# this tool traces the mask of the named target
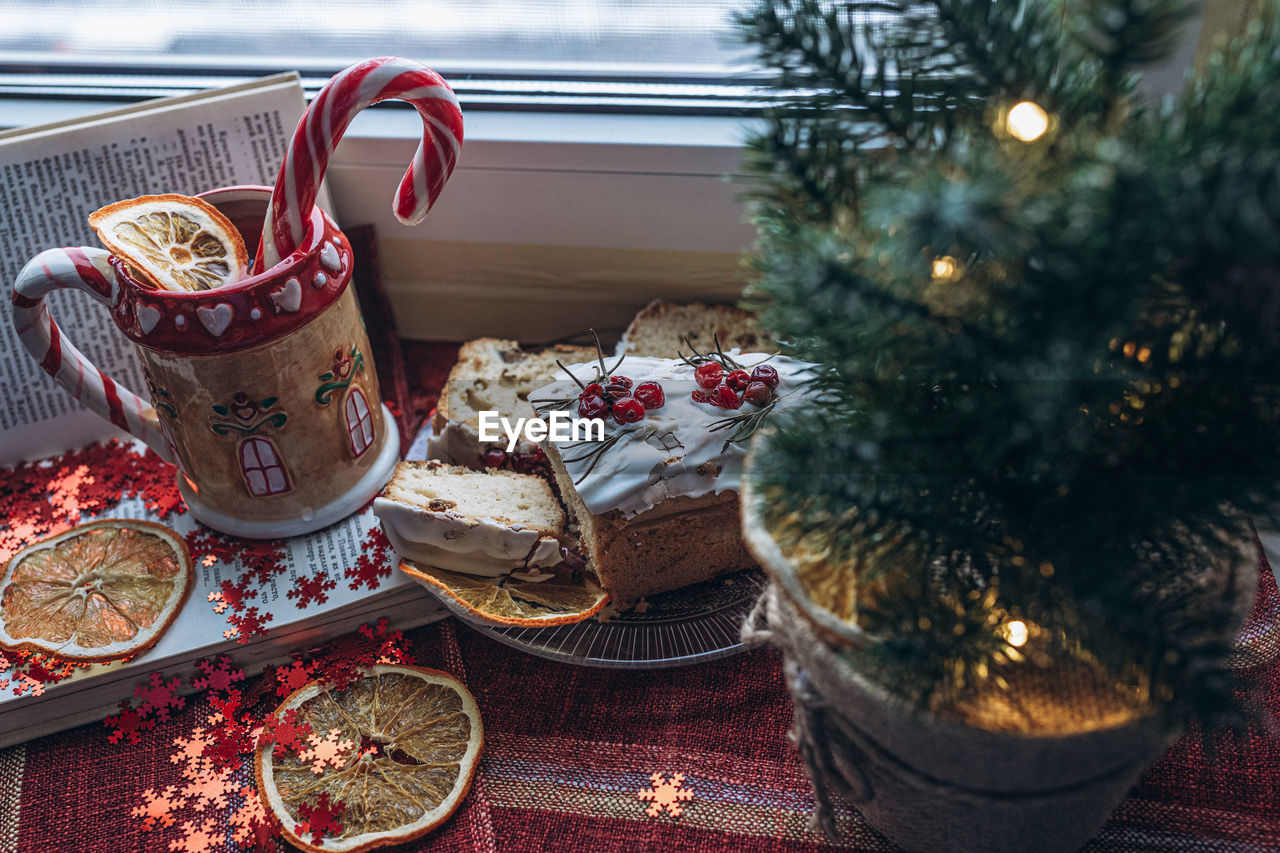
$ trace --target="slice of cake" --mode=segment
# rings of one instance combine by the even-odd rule
[[[509,458],[504,444],[483,443],[479,436],[479,411],[492,410],[510,418],[535,416],[527,401],[530,391],[554,378],[560,371],[557,360],[567,364],[594,359],[595,349],[565,345],[557,345],[538,351],[525,350],[516,341],[482,338],[465,343],[441,393],[432,427],[434,432],[428,444],[428,457],[478,469],[484,467],[510,467],[515,463],[524,463],[522,467],[531,468],[542,456],[536,445],[523,443],[515,449],[515,458]]]
[[[728,352],[729,365],[709,358],[699,367],[672,358],[626,357],[611,377],[599,378],[598,362],[569,368],[581,385],[567,378],[537,390],[530,398],[541,410],[602,411],[604,422],[604,440],[544,444],[560,495],[580,532],[580,547],[588,566],[618,605],[625,606],[643,596],[678,588],[756,564],[744,546],[740,529],[738,493],[747,441],[752,431],[778,412],[801,402],[811,365],[784,357]],[[601,402],[580,403],[581,396],[600,396],[607,410],[600,410]]]
[[[516,571],[552,566],[561,562],[561,540],[565,526],[565,515],[546,480],[539,477],[494,469],[479,471],[437,462],[399,462],[389,483],[374,503],[374,509],[393,548],[403,557],[429,565],[474,575],[497,576]]]
[[[617,353],[632,356],[674,357],[677,352],[689,353],[686,337],[699,352],[714,351],[717,336],[723,350],[737,349],[743,352],[769,352],[777,349],[759,327],[753,315],[735,307],[693,303],[683,305],[656,299],[639,312],[633,319],[618,344]]]

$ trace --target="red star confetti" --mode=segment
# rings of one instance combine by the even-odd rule
[[[225,691],[231,689],[233,683],[241,681],[245,678],[244,672],[232,666],[230,658],[226,656],[222,656],[213,661],[203,660],[197,662],[197,667],[202,671],[204,675],[193,680],[192,685],[198,690],[206,690]]]
[[[74,525],[81,517],[78,497],[81,484],[90,485],[96,480],[89,475],[89,468],[85,465],[79,465],[71,472],[63,476],[52,478],[47,483],[48,501],[57,513],[61,513],[68,523]]]
[[[229,581],[222,581],[217,600],[224,605],[224,610],[227,606],[234,612],[239,612],[245,609],[247,600],[257,598],[258,590],[249,588],[246,581],[243,577],[239,583],[234,584]]]
[[[175,819],[172,813],[185,805],[185,799],[179,796],[175,786],[167,786],[162,793],[148,787],[143,793],[143,804],[132,809],[130,813],[133,817],[142,818],[142,828],[149,831],[157,827],[168,827],[174,825]]]
[[[339,690],[344,689],[360,677],[372,665],[379,662],[408,662],[412,659],[401,632],[392,630],[384,617],[373,626],[361,625],[356,634],[349,634],[334,640],[316,653],[312,661],[312,672],[328,684]]]
[[[265,848],[276,834],[273,826],[267,817],[265,810],[260,798],[252,787],[245,786],[239,790],[244,803],[232,813],[229,822],[232,827],[232,841],[242,847]]]
[[[262,743],[274,743],[273,751],[276,757],[283,757],[290,751],[299,753],[305,748],[304,743],[314,733],[309,723],[297,721],[297,709],[288,709],[281,718],[271,714],[264,719],[260,739]]]
[[[298,825],[295,830],[297,835],[304,838],[310,834],[313,845],[322,843],[325,835],[337,835],[342,832],[343,826],[337,819],[345,809],[345,805],[340,801],[330,801],[329,793],[325,792],[320,794],[315,805],[299,804],[297,813],[304,818],[304,822]]]
[[[256,636],[264,636],[267,632],[266,622],[271,617],[259,614],[258,607],[249,607],[245,612],[229,615],[228,620],[232,626],[228,631],[224,631],[224,635],[227,639],[236,638],[237,642],[241,644],[247,643]]]
[[[202,726],[193,730],[190,737],[179,736],[173,740],[173,745],[179,749],[170,756],[170,762],[176,764],[181,763],[185,765],[184,769],[200,767],[204,762],[205,751],[208,745],[208,740],[205,736],[205,730]]]
[[[152,673],[148,683],[136,686],[134,692],[135,697],[142,700],[139,706],[139,713],[144,716],[154,715],[156,720],[164,722],[169,719],[170,710],[181,710],[185,705],[185,699],[177,694],[181,687],[181,680],[176,677],[166,683],[161,673]]]
[[[224,845],[224,840],[219,833],[215,833],[215,823],[213,819],[205,819],[198,825],[192,821],[187,821],[182,824],[182,838],[171,840],[168,848],[175,853],[208,853]]]
[[[652,784],[650,788],[639,791],[636,796],[643,801],[649,801],[650,805],[646,809],[646,814],[650,817],[656,817],[663,813],[664,809],[673,817],[678,817],[684,812],[679,802],[691,800],[694,795],[693,790],[681,787],[685,777],[679,773],[674,774],[669,783],[661,773],[653,773],[650,778]]]
[[[390,544],[380,527],[374,527],[368,533],[363,544],[363,553],[357,558],[356,565],[345,570],[343,575],[350,580],[349,588],[356,591],[365,585],[371,590],[377,589],[382,579],[389,577],[392,573],[394,565],[390,558],[391,552]]]
[[[190,806],[201,813],[209,804],[219,808],[227,806],[227,796],[237,789],[232,780],[233,769],[228,767],[220,768],[211,768],[198,773],[183,789],[182,793],[189,801]]]
[[[316,734],[309,735],[307,739],[310,745],[300,753],[301,760],[312,762],[311,771],[318,775],[322,775],[327,764],[336,770],[343,767],[357,744],[349,740],[340,740],[341,730],[334,728],[323,738]]]
[[[324,604],[328,599],[328,591],[336,588],[336,581],[329,578],[327,574],[322,572],[312,577],[301,576],[297,577],[292,588],[287,593],[287,597],[291,599],[297,599],[296,606],[300,609],[311,603]]]
[[[312,679],[312,665],[300,659],[295,659],[289,665],[276,668],[275,675],[277,682],[277,694],[283,698],[305,685]]]
[[[126,739],[130,745],[138,745],[140,741],[140,732],[154,728],[154,720],[144,720],[127,700],[119,704],[121,714],[107,717],[104,722],[110,728],[115,729],[108,739],[110,743],[117,744]]]

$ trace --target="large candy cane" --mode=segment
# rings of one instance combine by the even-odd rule
[[[254,269],[255,273],[271,268],[302,243],[311,209],[330,157],[353,117],[365,108],[382,100],[397,99],[409,102],[418,110],[424,125],[424,136],[399,186],[393,208],[398,219],[408,225],[420,222],[434,203],[455,166],[463,137],[462,115],[455,94],[437,73],[418,63],[398,57],[384,57],[360,62],[338,73],[318,94],[296,127],[273,192]]]

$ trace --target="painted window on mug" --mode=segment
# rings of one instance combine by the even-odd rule
[[[242,472],[249,493],[255,497],[264,497],[285,493],[291,490],[288,474],[275,447],[269,439],[258,437],[251,437],[242,442],[239,449]]]
[[[348,394],[345,405],[346,424],[351,446],[354,456],[359,457],[372,445],[374,434],[371,414],[366,399],[359,388],[353,387]]]

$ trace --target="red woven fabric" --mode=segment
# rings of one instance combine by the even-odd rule
[[[764,650],[681,670],[646,672],[598,671],[548,662],[521,654],[449,621],[410,633],[417,662],[453,672],[473,690],[485,721],[486,749],[479,774],[463,806],[443,828],[405,849],[460,851],[625,850],[789,851],[830,849],[806,824],[812,801],[788,732],[791,708],[775,655]],[[166,851],[181,837],[180,827],[146,831],[128,815],[144,789],[182,783],[178,768],[169,762],[173,739],[190,731],[211,711],[207,701],[196,700],[133,747],[112,746],[102,725],[94,725],[27,744],[19,809],[19,850]],[[1220,744],[1217,764],[1207,766],[1195,734],[1183,739],[1150,771],[1088,850],[1261,850],[1280,846],[1280,752],[1276,740],[1258,730],[1241,744]],[[655,773],[682,773],[693,794],[680,817],[650,817],[637,794]],[[854,850],[884,851],[892,848],[846,808],[839,817]],[[1261,673],[1266,705],[1273,714],[1280,708],[1274,664]],[[1263,603],[1276,604],[1275,584],[1265,570]],[[212,807],[208,814],[226,831],[226,816]]]

